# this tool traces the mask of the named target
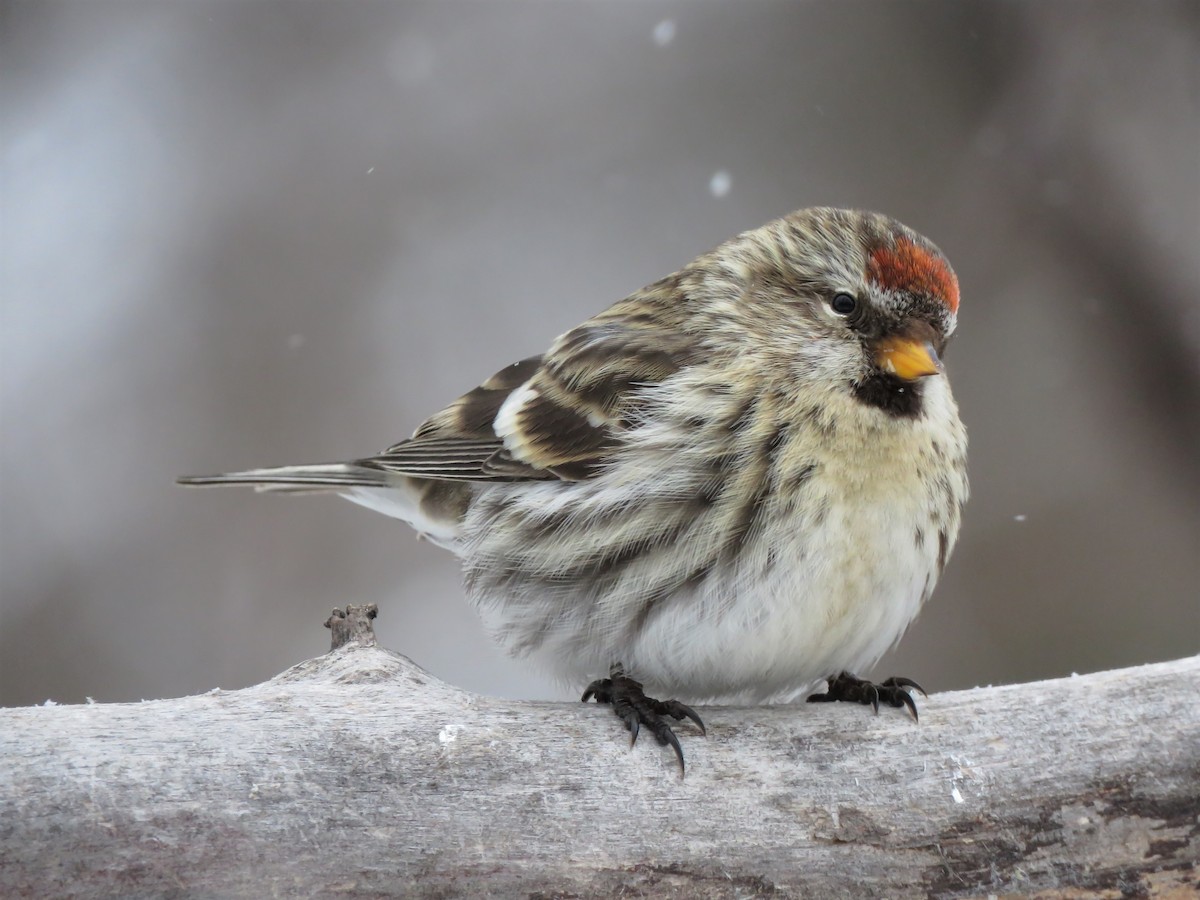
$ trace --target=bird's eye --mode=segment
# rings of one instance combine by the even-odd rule
[[[831,299],[830,304],[831,309],[836,313],[843,316],[849,315],[856,310],[858,303],[857,299],[853,295],[843,292],[837,294]]]

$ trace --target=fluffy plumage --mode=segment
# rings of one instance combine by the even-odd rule
[[[545,354],[510,365],[424,422],[410,438],[377,455],[348,463],[268,469],[181,480],[189,484],[249,483],[275,490],[329,489],[406,521],[462,558],[468,594],[498,641],[513,655],[532,657],[580,685],[618,662],[649,689],[689,698],[759,700],[792,696],[833,672],[867,668],[897,640],[931,593],[955,543],[967,494],[965,432],[938,357],[956,325],[958,282],[941,252],[925,238],[883,215],[820,208],[803,210],[732,239],[560,336]]]

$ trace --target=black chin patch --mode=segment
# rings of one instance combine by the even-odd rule
[[[912,382],[906,381],[892,374],[878,372],[852,387],[854,394],[857,399],[867,405],[881,410],[887,414],[902,418],[918,418],[922,411],[922,394],[920,382]]]

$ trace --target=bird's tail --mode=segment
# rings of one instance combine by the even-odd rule
[[[303,492],[316,491],[339,491],[359,487],[381,488],[389,486],[387,472],[355,462],[265,468],[205,476],[185,476],[177,479],[177,484],[188,486],[253,485],[257,491]]]

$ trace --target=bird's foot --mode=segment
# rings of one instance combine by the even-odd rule
[[[828,678],[828,688],[826,693],[810,695],[806,702],[824,702],[845,701],[871,705],[877,714],[881,703],[897,708],[907,707],[914,719],[918,720],[917,708],[909,689],[914,689],[927,697],[923,688],[913,680],[903,677],[891,677],[878,684],[864,680],[843,671]]]
[[[584,703],[594,697],[597,703],[610,703],[614,713],[623,720],[631,735],[631,748],[636,741],[642,726],[650,730],[660,745],[670,745],[676,754],[682,775],[685,769],[683,752],[679,741],[665,716],[680,720],[689,719],[699,728],[702,735],[706,733],[704,723],[692,708],[676,700],[661,701],[646,696],[641,683],[625,675],[621,664],[616,664],[611,668],[609,677],[593,681],[584,692],[581,699]]]

